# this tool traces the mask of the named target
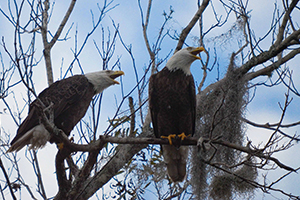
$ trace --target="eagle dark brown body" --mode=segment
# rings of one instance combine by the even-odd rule
[[[92,99],[95,93],[93,86],[84,75],[75,75],[75,76],[58,81],[54,83],[44,90],[37,97],[43,102],[46,107],[50,105],[51,101],[53,103],[54,119],[54,123],[58,128],[63,130],[65,134],[69,136],[73,128],[81,119],[85,114]],[[39,125],[39,117],[37,112],[37,108],[35,105],[39,102],[36,100],[30,104],[29,109],[29,113],[27,117],[21,124],[17,132],[17,136],[12,140],[11,145],[16,141],[28,131],[38,125]],[[52,138],[49,142],[54,142]]]
[[[83,75],[77,75],[58,81],[54,83],[44,90],[38,95],[38,99],[32,102],[29,107],[29,114],[19,127],[17,134],[11,143],[11,146],[7,152],[18,151],[26,145],[30,145],[29,149],[35,149],[43,147],[48,141],[53,142],[60,142],[53,139],[51,135],[40,122],[37,105],[39,99],[47,108],[52,102],[53,106],[52,109],[54,113],[54,124],[68,136],[74,127],[82,118],[85,114],[94,95],[102,92],[106,88],[114,84],[118,84],[120,83],[114,79],[124,74],[125,73],[121,71],[105,70],[91,73]]]
[[[171,72],[165,67],[163,70],[151,76],[149,84],[149,103],[151,112],[152,120],[154,131],[156,137],[167,136],[171,134],[175,134],[178,135],[184,132],[187,136],[188,135],[192,136],[194,134],[195,124],[195,110],[196,106],[195,95],[195,89],[194,80],[192,75],[186,75],[182,70],[178,70]],[[173,144],[178,147],[180,146],[180,138],[176,138],[179,140],[174,140]]]
[[[170,145],[161,145],[164,160],[167,166],[168,175],[173,182],[178,182],[183,181],[186,175],[186,166],[188,155],[188,146],[181,146],[182,140],[187,136],[193,136],[195,129],[196,98],[194,80],[190,70],[190,65],[196,60],[201,58],[196,55],[205,49],[202,47],[187,47],[176,52],[167,62],[166,67],[156,74],[154,74],[150,77],[149,84],[149,105],[155,137],[168,138]]]

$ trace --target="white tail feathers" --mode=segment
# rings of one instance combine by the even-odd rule
[[[43,125],[38,125],[36,126],[27,132],[20,138],[15,142],[12,145],[7,151],[7,153],[9,152],[18,151],[22,149],[25,146],[30,144],[29,149],[35,149],[44,147],[47,142],[48,141],[49,141],[51,136],[49,132],[47,131]]]
[[[181,182],[185,179],[186,173],[186,164],[188,156],[188,146],[181,146],[178,148],[172,145],[162,145],[163,151],[164,160],[167,166],[167,168],[168,174],[172,181],[175,182]]]

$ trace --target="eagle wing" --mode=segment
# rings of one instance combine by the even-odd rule
[[[196,109],[196,100],[195,85],[193,77],[191,76],[189,83],[189,97],[190,95],[189,100],[191,101],[190,104],[191,105],[190,110],[192,117],[192,136],[194,135],[195,131],[195,125]]]
[[[54,119],[55,119],[67,111],[71,109],[73,105],[78,104],[83,98],[87,98],[86,96],[88,91],[90,93],[88,98],[92,99],[93,93],[89,87],[90,86],[88,80],[82,75],[75,75],[75,76],[65,79],[56,82],[51,85],[40,93],[38,97],[44,104],[46,107],[53,103]],[[10,144],[12,144],[22,137],[25,133],[33,128],[39,124],[39,118],[36,105],[39,101],[37,99],[30,104],[29,109],[29,113],[25,120],[21,124],[18,129],[17,134]],[[91,102],[89,100],[88,104]],[[87,111],[85,109],[84,113]]]
[[[155,136],[159,138],[161,136],[158,131],[157,118],[157,114],[159,111],[158,103],[157,100],[159,99],[157,93],[156,89],[155,91],[157,79],[157,77],[156,79],[157,74],[152,74],[149,80],[149,105],[150,111],[153,127],[154,132]]]
[[[50,105],[51,101],[54,105],[53,107],[54,113],[54,118],[56,118],[63,113],[68,110],[69,110],[72,105],[76,104],[83,99],[87,92],[87,88],[88,88],[90,83],[88,81],[83,75],[75,75],[75,76],[55,82],[48,88],[42,92],[39,96],[40,99],[44,102],[46,106]]]

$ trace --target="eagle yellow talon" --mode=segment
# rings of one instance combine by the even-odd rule
[[[178,134],[179,139],[180,137],[182,141],[183,140],[188,137],[190,136],[190,133],[187,137],[183,131],[179,136]]]
[[[169,140],[169,144],[172,145],[172,138],[175,138],[177,136],[174,134],[170,134],[172,135],[165,136],[161,136],[161,138],[167,138]]]
[[[64,145],[64,143],[58,143],[57,146],[58,149],[61,150],[63,149]]]

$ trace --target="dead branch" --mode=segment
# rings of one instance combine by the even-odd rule
[[[175,52],[179,51],[182,47],[186,38],[190,32],[191,30],[195,25],[200,18],[204,11],[207,7],[210,0],[204,0],[201,5],[198,9],[194,16],[189,23],[182,31],[180,35],[178,43],[176,49],[175,47]]]
[[[147,144],[125,144],[125,143],[118,146],[118,150],[99,172],[89,179],[88,179],[83,183],[84,187],[80,188],[80,191],[77,191],[77,194],[70,199],[87,199],[93,195],[96,191],[104,185],[113,177],[114,177],[123,166],[130,161],[133,156],[141,150],[147,146]],[[137,138],[150,137],[148,136],[152,135],[152,131],[151,131],[146,128],[144,130]]]
[[[65,15],[58,28],[55,34],[49,43],[50,48],[52,48],[60,36],[70,16],[72,12],[76,2],[76,0],[71,0],[71,2],[67,11],[65,14]]]
[[[130,116],[130,126],[129,137],[131,137],[135,136],[135,111],[133,102],[133,98],[131,97],[129,97],[128,100],[129,100]]]
[[[300,48],[298,48],[291,51],[286,55],[279,60],[264,68],[256,71],[255,72],[251,72],[247,74],[245,78],[248,80],[251,80],[257,77],[262,76],[271,76],[272,72],[277,69],[283,64],[290,60],[300,53]]]
[[[260,124],[253,122],[247,119],[243,118],[243,121],[255,127],[264,128],[269,130],[276,131],[276,130],[277,129],[272,127],[276,127],[278,126],[284,128],[292,127],[294,126],[298,126],[300,123],[300,122],[296,122],[291,124],[287,124],[283,125],[278,123],[270,124],[271,123]],[[291,136],[285,133],[279,129],[277,131],[284,136],[290,138],[291,140],[300,141],[300,140],[299,136],[293,135],[295,136]]]
[[[12,197],[14,200],[17,200],[16,195],[15,197],[14,193],[11,182],[10,183],[9,177],[2,162],[2,160],[0,157],[0,167],[3,173],[8,187]]]
[[[283,40],[286,27],[291,17],[290,15],[296,6],[298,4],[299,0],[293,0],[288,7],[281,22],[281,26],[279,27],[279,31],[277,35],[277,39],[275,43],[275,45],[280,43]]]
[[[34,157],[33,160],[34,162],[33,163],[35,166],[36,175],[38,179],[38,184],[39,192],[44,199],[47,199],[46,191],[44,185],[44,183],[42,179],[42,176],[38,160],[37,153],[38,152],[34,151],[32,152]]]
[[[151,74],[153,74],[155,70],[155,54],[152,50],[150,46],[150,43],[147,34],[147,30],[149,22],[150,16],[150,12],[152,5],[152,0],[150,0],[148,1],[148,5],[147,10],[146,17],[145,21],[144,21],[142,8],[140,2],[140,0],[138,0],[139,10],[140,8],[142,22],[143,34],[144,39],[148,52],[150,56],[150,58],[152,62],[152,67]]]
[[[279,192],[291,198],[292,199],[299,199],[299,196],[293,195],[284,191],[280,189],[273,188],[272,185],[263,184],[257,183],[259,182],[252,181],[241,176],[231,171],[221,167],[215,164],[213,164],[207,163],[218,169],[234,176],[242,180],[255,187],[255,188],[259,188],[264,192],[268,193],[270,189],[270,191],[274,191]],[[300,169],[298,168],[294,171],[296,172]]]
[[[64,161],[70,154],[66,149],[62,149],[64,150],[59,150],[57,154],[56,153],[55,164],[56,170],[56,174],[59,190],[57,194],[54,199],[56,200],[65,199],[67,192],[70,190],[71,186],[71,180],[68,180],[66,175],[66,171]]]
[[[288,37],[278,44],[275,41],[275,44],[271,46],[269,50],[262,53],[254,57],[253,57],[243,65],[239,69],[242,74],[246,74],[252,67],[256,66],[265,62],[276,56],[283,51],[288,47],[292,45],[294,40],[299,40],[300,34],[300,29],[298,29],[298,30],[290,34]]]
[[[206,79],[207,75],[207,68],[209,61],[209,54],[206,50],[204,51],[206,54],[206,60],[204,64],[202,60],[201,61],[203,72],[203,76],[201,81],[198,87],[198,93],[200,93]]]
[[[295,122],[290,124],[285,124],[273,123],[273,124],[268,122],[264,124],[260,124],[249,120],[245,118],[242,120],[245,121],[247,123],[256,127],[268,128],[271,127],[276,127],[278,126],[282,128],[288,128],[300,125],[300,121]]]
[[[216,144],[228,147],[229,148],[235,149],[248,154],[264,159],[268,160],[272,160],[274,162],[281,168],[285,169],[289,171],[295,171],[294,169],[290,167],[285,165],[282,163],[277,159],[268,155],[266,155],[260,150],[262,149],[252,149],[248,146],[244,147],[237,144],[227,142],[219,139],[217,140],[203,139],[203,142],[206,143]],[[110,142],[110,143],[127,144],[169,144],[168,140],[167,139],[155,138],[135,138],[129,137],[123,138],[107,136],[100,136],[100,140],[105,143]],[[189,137],[182,141],[182,145],[197,145],[198,139],[198,138]]]
[[[43,52],[46,66],[47,75],[48,85],[51,85],[53,82],[53,76],[51,60],[51,50],[54,45],[57,41],[62,32],[62,31],[66,24],[72,12],[76,2],[76,0],[72,0],[68,9],[65,15],[54,36],[50,42],[48,42],[47,33],[48,35],[48,20],[49,0],[45,0],[47,1],[44,1],[44,7],[42,15],[43,19],[42,20],[42,24],[41,29],[42,37],[44,48]]]

